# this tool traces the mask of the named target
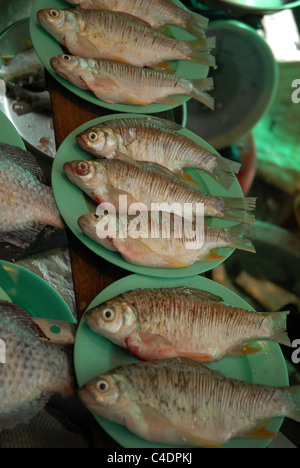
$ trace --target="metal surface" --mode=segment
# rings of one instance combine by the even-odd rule
[[[240,16],[258,15],[273,14],[273,13],[287,9],[298,7],[300,6],[300,1],[272,0],[201,0],[201,3],[215,10],[224,11],[229,14],[242,15]],[[200,2],[192,1],[193,5],[196,6]]]
[[[20,116],[12,109],[16,100],[6,97],[5,91],[6,91],[4,82],[0,79],[0,110],[2,110],[14,125],[20,135],[23,139],[28,149],[33,149],[43,156],[52,159],[55,155],[56,151],[53,126],[52,117],[42,113],[32,112]],[[25,18],[7,28],[0,36],[0,45],[1,55],[5,55],[12,56],[24,50],[26,45],[30,39],[29,26],[29,19]]]

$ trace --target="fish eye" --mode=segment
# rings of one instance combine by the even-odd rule
[[[93,215],[95,219],[99,219],[101,217],[97,214],[95,214]]]
[[[56,18],[59,16],[59,12],[57,10],[53,9],[51,9],[50,12],[49,11],[51,17]]]
[[[68,55],[63,55],[63,60],[65,61],[69,61],[70,60],[70,56]]]
[[[115,317],[115,312],[111,309],[107,308],[102,311],[102,316],[104,320],[108,322],[113,321]]]
[[[90,141],[95,142],[98,138],[98,136],[96,132],[90,132],[88,136],[90,140]]]
[[[79,162],[77,165],[76,172],[77,174],[82,176],[87,175],[89,174],[90,170],[89,164],[85,162]]]
[[[100,392],[107,392],[109,390],[109,386],[108,382],[107,382],[104,380],[99,380],[97,383],[97,387]]]

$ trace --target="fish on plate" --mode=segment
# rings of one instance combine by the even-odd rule
[[[215,46],[215,38],[206,38],[191,40],[179,40],[168,37],[160,32],[142,24],[140,20],[125,14],[102,10],[87,10],[79,8],[69,9],[45,9],[37,11],[37,19],[41,26],[61,44],[67,48],[70,54],[84,58],[92,57],[112,60],[142,67],[159,68],[166,66],[166,62],[177,60],[185,60],[215,67],[215,58],[210,52]]]
[[[172,206],[175,214],[181,216],[184,208],[185,217],[197,215],[199,207],[204,207],[204,216],[220,218],[239,222],[254,223],[255,218],[254,214],[256,199],[252,197],[243,197],[233,198],[217,197],[204,194],[195,188],[190,186],[166,169],[161,166],[141,162],[134,164],[112,159],[95,160],[77,160],[65,163],[63,167],[64,172],[71,182],[82,190],[98,204],[109,203],[119,210],[123,195],[126,199],[127,209],[132,205],[143,211],[160,210],[165,211],[160,204]]]
[[[5,82],[7,89],[11,83],[32,91],[44,91],[46,88],[44,67],[33,48],[31,47],[5,60],[0,68],[0,78]]]
[[[158,268],[182,268],[190,266],[199,261],[210,261],[223,260],[227,257],[217,250],[223,247],[234,248],[255,253],[255,248],[250,240],[244,237],[248,232],[248,226],[244,223],[228,228],[220,228],[198,225],[173,214],[164,212],[142,212],[137,216],[124,216],[101,214],[97,213],[91,213],[81,216],[78,220],[79,227],[85,234],[99,244],[110,250],[119,252],[125,260],[136,265]]]
[[[66,350],[45,340],[45,335],[33,321],[28,313],[16,304],[0,300],[0,330],[1,344],[4,344],[4,359],[0,365],[0,429],[11,429],[22,423],[27,423],[38,413],[43,409],[52,395],[57,393],[66,396],[74,395],[74,378],[70,358]]]
[[[300,386],[276,387],[254,384],[226,377],[219,372],[211,370],[202,365],[186,359],[174,358],[174,359],[143,362],[120,366],[88,382],[79,389],[78,395],[87,408],[94,413],[124,426],[133,433],[146,440],[179,446],[220,447],[234,438],[255,438],[259,439],[275,437],[277,435],[267,429],[267,422],[273,417],[288,417],[300,423]]]
[[[183,176],[183,168],[195,168],[209,174],[224,187],[228,189],[236,178],[235,174],[239,172],[241,164],[227,159],[209,150],[181,133],[182,127],[174,122],[159,118],[150,117],[114,119],[90,127],[77,135],[76,142],[82,149],[96,157],[103,158],[125,160],[129,158],[138,161],[150,161],[161,165],[173,172]]]
[[[228,355],[245,355],[260,352],[259,344],[253,345],[254,341],[261,339],[266,339],[289,346],[291,345],[286,329],[286,320],[289,312],[270,312],[260,313],[224,304],[221,298],[205,291],[187,287],[161,288],[138,289],[125,292],[85,312],[85,322],[96,333],[107,338],[114,343],[128,350],[139,359],[150,360],[183,357],[202,363],[218,361]]]
[[[182,8],[170,0],[153,0],[150,2],[146,2],[142,0],[67,0],[67,2],[74,6],[78,6],[81,8],[107,10],[126,13],[139,18],[149,23],[152,27],[156,29],[165,25],[175,25],[184,29],[198,37],[202,37],[208,25],[208,19],[201,15]]]
[[[116,103],[132,105],[141,105],[146,106],[153,103],[160,103],[172,105],[180,105],[180,101],[175,97],[180,96],[190,96],[213,110],[214,110],[214,98],[205,92],[213,89],[213,78],[193,80],[188,80],[165,72],[149,69],[109,60],[104,59],[84,58],[64,54],[50,59],[51,66],[55,72],[80,89],[91,91],[98,99],[108,103]]]
[[[52,189],[48,184],[45,175],[31,153],[20,148],[3,143],[0,144],[0,241],[14,245],[24,249],[33,243],[46,226],[51,226],[60,230],[65,227],[59,212],[54,198]]]

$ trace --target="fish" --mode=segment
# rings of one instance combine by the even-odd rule
[[[107,203],[119,210],[123,201],[122,195],[126,200],[126,210],[132,206],[143,211],[164,211],[172,209],[175,214],[187,218],[194,216],[201,217],[202,215],[252,224],[255,220],[255,211],[256,198],[252,197],[231,198],[227,197],[217,197],[205,194],[187,184],[166,169],[146,163],[139,163],[134,165],[118,160],[98,159],[96,160],[78,160],[67,162],[63,165],[63,170],[67,178],[99,204]],[[204,213],[201,212],[204,207]]]
[[[153,103],[160,103],[172,105],[181,105],[176,96],[188,96],[194,98],[214,111],[214,98],[205,92],[213,89],[213,78],[189,80],[164,72],[103,59],[85,58],[64,54],[51,58],[50,63],[53,70],[65,79],[77,87],[91,92],[99,99],[107,103],[117,103],[131,105],[140,105],[147,106]]]
[[[162,165],[180,176],[184,177],[184,168],[194,168],[209,174],[227,190],[236,179],[235,175],[239,172],[241,164],[227,159],[211,151],[179,132],[184,128],[176,123],[165,119],[149,116],[150,117],[113,119],[88,128],[76,136],[76,142],[80,148],[98,158],[118,159],[122,160],[147,161]]]
[[[128,350],[137,358],[148,361],[181,357],[196,361],[203,364],[219,361],[228,355],[245,355],[258,353],[261,349],[257,343],[254,347],[253,342],[259,339],[265,339],[286,345],[290,347],[291,343],[286,330],[286,323],[289,312],[255,312],[243,308],[233,307],[224,303],[222,298],[208,292],[185,286],[174,288],[153,288],[145,289],[141,288],[125,292],[87,311],[84,320],[91,330],[108,339],[113,343]]]
[[[20,424],[26,424],[43,409],[53,394],[59,394],[63,396],[74,396],[74,378],[70,358],[66,350],[47,341],[44,334],[33,321],[28,312],[17,304],[5,301],[0,301],[0,332],[1,342],[4,346],[4,360],[0,365],[0,429],[12,429]]]
[[[300,422],[300,386],[276,387],[249,383],[224,376],[221,372],[211,370],[205,366],[183,358],[175,358],[163,360],[141,362],[120,366],[89,381],[78,390],[78,397],[91,412],[124,426],[130,431],[143,439],[164,444],[180,446],[220,447],[235,438],[269,439],[275,437],[275,433],[266,428],[268,420],[275,417],[287,417]]]
[[[34,48],[32,47],[21,52],[19,52],[9,59],[4,61],[4,63],[0,68],[0,78],[5,82],[6,86],[12,83],[21,87],[23,87],[32,91],[46,91],[45,72],[44,67],[37,55]]]
[[[17,100],[12,105],[13,110],[19,115],[23,115],[32,112],[43,113],[51,115],[52,113],[52,106],[49,91],[46,90],[41,92],[33,92],[25,89],[17,85],[13,84],[9,84],[7,88],[6,97]]]
[[[49,226],[63,232],[65,228],[64,224],[54,198],[53,192],[42,170],[31,153],[20,148],[0,142],[0,241],[17,246],[24,249],[32,245],[44,229]]]
[[[142,67],[169,69],[165,62],[171,62],[175,60],[185,60],[215,67],[215,58],[210,52],[215,46],[216,42],[215,38],[194,39],[189,41],[179,40],[168,37],[160,32],[142,24],[139,20],[120,13],[98,10],[87,10],[79,8],[71,9],[45,9],[37,11],[37,18],[39,23],[54,39],[67,48],[70,54],[84,58],[96,58],[107,59]]]
[[[151,3],[140,0],[67,0],[67,2],[74,6],[78,6],[81,8],[107,10],[126,13],[144,20],[156,29],[166,25],[175,25],[182,28],[198,37],[202,37],[206,28],[207,28],[209,21],[207,18],[202,15],[184,9],[169,0],[152,0]]]
[[[235,248],[249,252],[255,253],[255,248],[250,240],[244,237],[248,232],[248,225],[242,223],[228,228],[220,228],[198,225],[171,213],[157,212],[142,212],[137,216],[122,216],[103,214],[95,213],[91,213],[80,216],[78,220],[79,227],[85,234],[96,242],[109,250],[119,252],[126,261],[136,265],[159,268],[182,268],[190,266],[199,261],[212,261],[223,260],[227,257],[216,250],[223,247]]]

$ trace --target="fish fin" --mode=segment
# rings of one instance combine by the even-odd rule
[[[163,35],[167,37],[172,39],[176,39],[175,35],[174,34],[171,29],[172,25],[165,24],[163,25],[157,29],[158,32]]]
[[[248,344],[247,345],[243,345],[241,348],[230,353],[231,355],[238,356],[243,356],[255,354],[259,353],[261,350],[261,348],[253,347]]]
[[[167,96],[156,101],[156,103],[160,103],[168,105],[180,105],[180,103],[177,95],[173,96]]]
[[[147,102],[144,98],[136,96],[136,95],[127,94],[126,96],[126,100],[128,104],[144,106],[149,106],[149,101]]]
[[[198,182],[190,175],[184,172],[180,177],[180,179],[181,179],[186,182],[196,184],[198,184]]]
[[[113,204],[118,212],[119,212],[119,208],[120,196],[126,196],[127,198],[127,210],[130,205],[137,202],[128,192],[115,188],[111,186],[108,186],[106,192],[105,200],[100,198],[95,194],[91,193],[92,198],[99,204],[102,205],[106,202]]]
[[[202,364],[207,363],[214,361],[214,357],[212,355],[204,353],[198,353],[200,354],[194,353],[178,353],[178,356],[182,358],[185,358],[191,360],[196,361]]]
[[[186,444],[198,447],[202,447],[221,448],[222,444],[210,441],[197,434],[193,431],[193,432],[181,427],[179,429],[180,434],[182,438]]]
[[[166,267],[175,268],[185,268],[190,266],[191,265],[184,262],[183,262],[177,258],[169,256],[163,255],[160,256],[163,262],[166,263]]]
[[[145,439],[153,440],[153,436],[154,434],[156,442],[163,441],[167,442],[166,438],[169,438],[169,443],[174,443],[179,444],[183,442],[178,429],[172,421],[171,421],[164,415],[158,410],[152,407],[141,404],[138,405],[140,414],[138,419],[141,420],[146,424],[139,424],[140,430],[143,431],[138,434]],[[130,431],[130,423],[127,427],[128,427]],[[135,427],[135,433],[136,431],[136,425]]]
[[[29,313],[16,304],[10,302],[4,301],[0,301],[1,309],[1,316],[7,320],[16,322],[21,327],[35,337],[48,340],[46,336],[39,326],[33,321]]]
[[[173,345],[167,339],[162,336],[154,334],[148,333],[134,333],[126,338],[125,342],[130,352],[134,355],[140,359],[147,360],[151,360],[176,357],[177,354]]]
[[[212,49],[216,47],[216,38],[210,38],[208,39],[204,39],[189,41],[189,45],[190,53],[186,60],[194,62],[199,63],[213,67],[216,65],[215,57],[208,52]]]
[[[237,180],[235,175],[239,172],[241,168],[241,164],[236,162],[232,161],[220,156],[221,157],[217,157],[217,164],[215,168],[212,173],[209,174],[226,189],[230,188],[233,182]]]
[[[266,429],[266,426],[269,424],[270,420],[268,420],[264,422],[259,426],[251,431],[250,433],[246,434],[245,435],[246,438],[255,439],[266,439],[273,438],[277,437],[277,433],[275,433]]]
[[[291,347],[291,341],[286,330],[287,330],[287,317],[290,313],[290,311],[281,311],[277,312],[267,313],[267,317],[268,316],[271,318],[272,328],[272,336],[270,339],[286,346]]]
[[[155,65],[153,68],[155,70],[163,72],[170,74],[174,74],[176,71],[176,61],[167,61]]]
[[[0,242],[3,242],[11,244],[24,249],[30,247],[36,240],[38,236],[43,230],[45,228],[45,224],[40,224],[37,222],[33,222],[31,223],[27,223],[20,226],[15,226],[14,230],[0,233]]]
[[[255,216],[253,212],[256,206],[256,197],[248,197],[244,198],[242,197],[240,198],[224,198],[225,205],[225,209],[223,214],[223,218],[229,220],[238,221],[244,223],[250,224],[254,224],[255,220]]]
[[[187,23],[186,21],[185,29],[192,34],[197,37],[200,38],[204,37],[205,31],[209,23],[209,19],[197,13],[194,13],[190,12],[189,17]]]
[[[160,126],[176,131],[182,130],[183,128],[183,126],[179,124],[174,121],[168,119],[151,116],[143,119],[143,120],[148,121]]]
[[[117,86],[116,82],[112,79],[107,77],[97,76],[92,79],[88,80],[88,79],[84,80],[89,90],[93,92],[96,97],[101,100],[106,100],[106,102],[110,102],[106,98],[106,93],[113,88]]]
[[[217,252],[212,250],[213,251],[208,252],[205,256],[201,256],[200,259],[200,261],[221,261],[226,259],[227,257],[223,255],[219,255]]]
[[[242,223],[235,226],[226,229],[227,232],[230,237],[230,240],[232,247],[241,250],[253,253],[257,253],[254,246],[250,240],[243,237],[241,236],[248,235],[250,230],[248,225],[245,225]]]
[[[295,386],[288,387],[287,391],[289,396],[290,404],[290,408],[289,412],[287,416],[295,421],[300,422],[300,385],[293,385]]]
[[[41,182],[45,184],[49,185],[46,177],[44,173],[38,164],[34,156],[28,151],[22,149],[18,147],[10,145],[0,142],[0,152],[3,154],[8,153],[10,158],[17,164],[26,170]]]
[[[207,300],[217,302],[223,302],[223,298],[212,293],[198,289],[193,288],[189,288],[184,286],[182,287],[175,288],[176,291],[182,294],[182,293],[188,295],[193,296],[201,300]]]
[[[98,56],[99,53],[95,45],[86,38],[78,33],[72,34],[66,34],[64,41],[66,47],[72,55],[77,55],[84,58],[94,57]]]
[[[127,155],[126,154],[116,150],[114,159],[117,159],[124,162],[128,164],[131,164],[137,167],[141,167],[140,166],[139,162],[135,160],[131,157]]]
[[[207,79],[192,80],[193,89],[191,93],[191,96],[195,99],[208,107],[209,109],[214,110],[214,98],[205,92],[206,91],[212,90],[214,87],[213,79],[211,78],[205,78]]]

